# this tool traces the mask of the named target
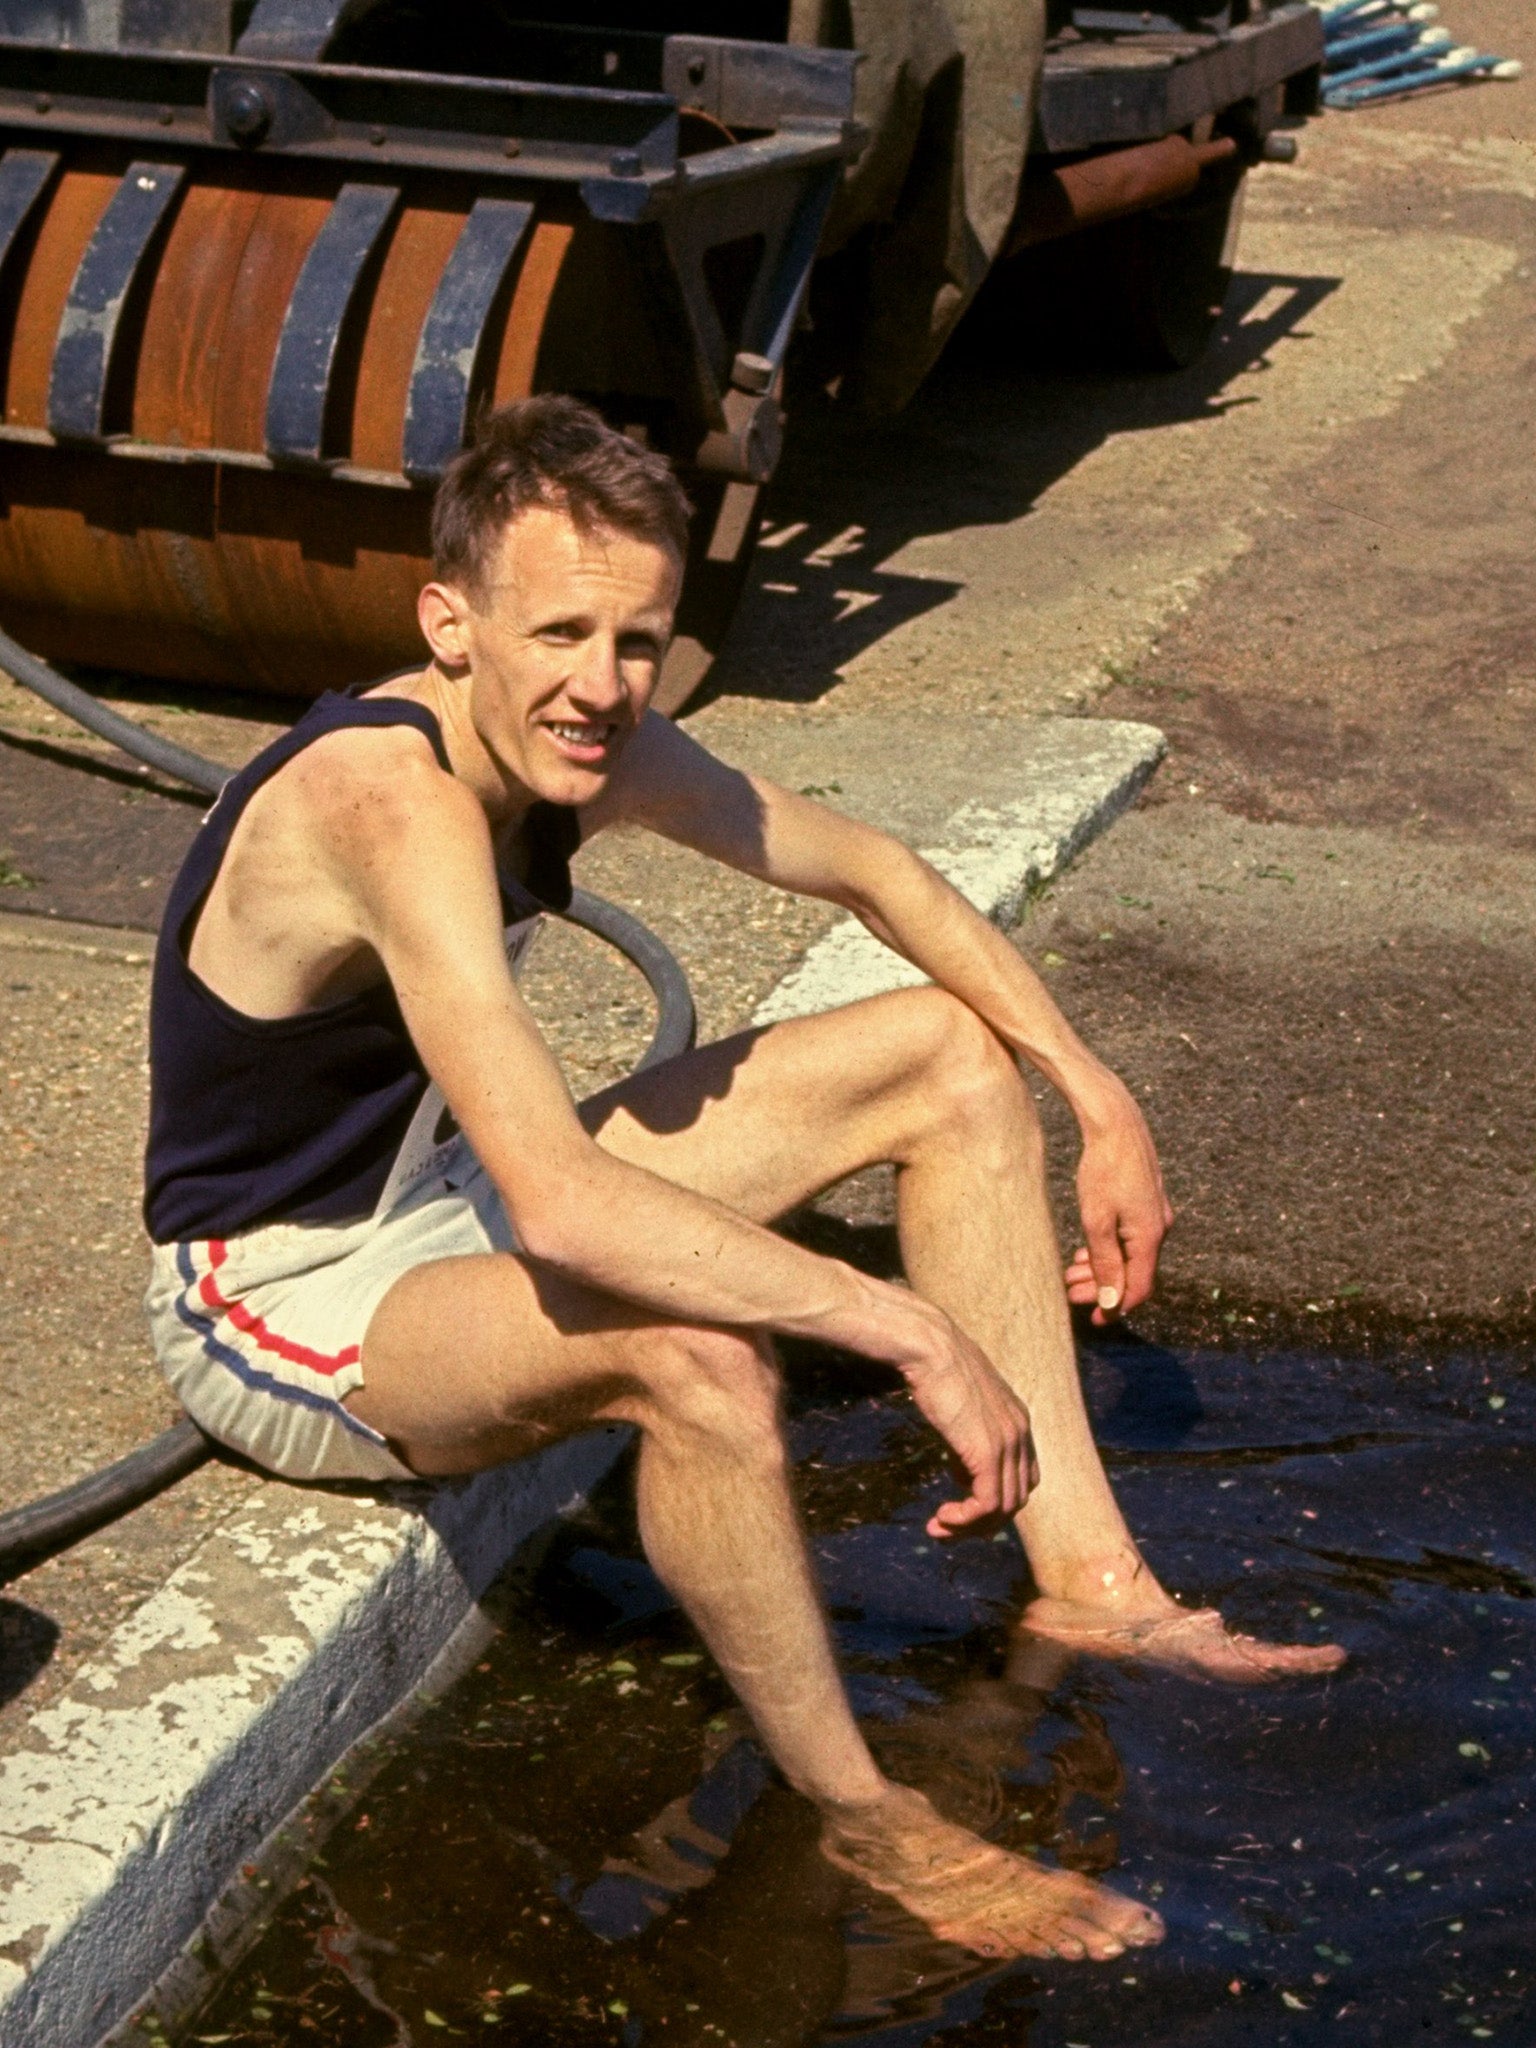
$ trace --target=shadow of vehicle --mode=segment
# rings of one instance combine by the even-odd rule
[[[1334,276],[1245,271],[1235,275],[1215,337],[1206,353],[1186,370],[1155,376],[1024,372],[1021,335],[985,306],[963,327],[915,404],[894,421],[871,424],[846,417],[822,394],[796,394],[796,429],[770,490],[766,522],[749,591],[724,652],[694,708],[726,695],[805,703],[824,697],[849,662],[900,627],[950,602],[964,585],[950,578],[889,567],[911,542],[958,529],[1009,525],[1029,512],[1050,488],[1112,437],[1220,417],[1236,406],[1260,403],[1256,395],[1228,395],[1235,377],[1264,365],[1278,343],[1307,341],[1307,319],[1343,282]]]

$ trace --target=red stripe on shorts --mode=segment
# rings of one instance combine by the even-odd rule
[[[324,1354],[286,1338],[271,1330],[265,1321],[240,1304],[226,1300],[216,1283],[213,1273],[228,1260],[226,1241],[212,1240],[205,1245],[211,1270],[199,1282],[199,1292],[204,1303],[211,1309],[229,1319],[237,1329],[252,1339],[258,1350],[269,1352],[287,1361],[328,1376],[360,1360],[360,1346],[354,1344],[333,1355]]]

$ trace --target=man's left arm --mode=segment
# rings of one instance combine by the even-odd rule
[[[1142,1302],[1152,1289],[1160,1243],[1172,1220],[1153,1142],[1142,1113],[1124,1083],[1083,1045],[1021,953],[926,862],[890,836],[764,779],[723,764],[668,721],[647,719],[607,792],[586,821],[588,832],[608,822],[633,821],[780,888],[834,902],[858,917],[872,933],[967,1005],[1066,1097],[1084,1139],[1076,1184],[1089,1257],[1068,1266],[1068,1292],[1077,1303],[1096,1301],[1095,1319]]]

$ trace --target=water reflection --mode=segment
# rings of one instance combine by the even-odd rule
[[[1193,1603],[1221,1603],[1243,1628],[1348,1642],[1354,1661],[1335,1680],[1241,1692],[1082,1660],[1010,1627],[1027,1588],[1016,1544],[932,1545],[922,1525],[945,1481],[933,1439],[895,1398],[808,1399],[794,1426],[807,1515],[855,1700],[885,1767],[988,1836],[1154,1899],[1170,1927],[1165,1947],[1106,1964],[988,1964],[941,1942],[823,1861],[811,1810],[774,1780],[725,1688],[642,1561],[621,1504],[566,1531],[481,1665],[396,1754],[192,2035],[238,2042],[414,2048],[445,2035],[517,2044],[796,2048],[827,2040],[1027,2048],[1352,2044],[1536,2039],[1531,1978],[1536,1553],[1527,1509],[1536,1472],[1536,1393],[1511,1365],[1471,1359],[1430,1370],[1291,1358],[1187,1357],[1121,1347],[1091,1357],[1086,1375],[1121,1497],[1159,1572]]]

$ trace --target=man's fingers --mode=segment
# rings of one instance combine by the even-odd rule
[[[1097,1301],[1097,1283],[1090,1258],[1086,1247],[1079,1247],[1067,1263],[1064,1273],[1064,1282],[1069,1301],[1078,1306],[1088,1305]]]
[[[1010,1516],[1017,1513],[1024,1503],[1022,1460],[1022,1445],[1006,1449],[1001,1464],[998,1500],[1001,1513]]]
[[[964,1500],[943,1502],[927,1523],[927,1533],[940,1539],[957,1534],[994,1511],[982,1507],[974,1495]]]
[[[1129,1246],[1125,1269],[1125,1288],[1123,1305],[1128,1308],[1136,1307],[1148,1298],[1152,1292],[1155,1281],[1160,1238],[1138,1236]]]
[[[1115,1217],[1084,1219],[1095,1289],[1096,1308],[1093,1320],[1100,1323],[1118,1311],[1125,1297],[1126,1285],[1126,1270]]]
[[[964,1462],[972,1490],[966,1498],[942,1503],[928,1524],[929,1533],[939,1537],[956,1534],[978,1522],[1016,1515],[1025,1504],[1034,1485],[1038,1482],[1038,1471],[1026,1410],[1013,1406],[999,1426],[990,1455],[965,1455]]]

